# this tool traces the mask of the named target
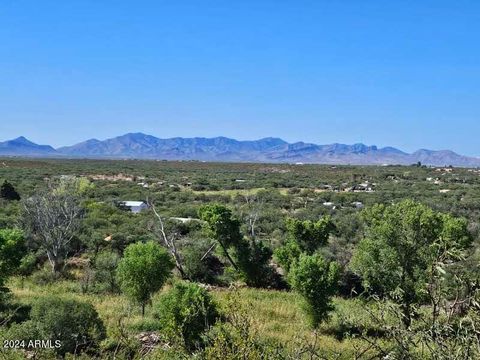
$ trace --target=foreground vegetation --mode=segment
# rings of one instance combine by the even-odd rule
[[[478,229],[480,174],[476,169],[429,168],[418,165],[407,167],[369,167],[244,164],[210,164],[197,162],[20,160],[1,160],[0,233],[0,336],[10,348],[2,348],[2,355],[11,358],[27,356],[41,358],[72,357],[130,359],[144,358],[269,359],[372,359],[473,359],[480,356],[479,288],[480,284]],[[149,208],[134,215],[122,204],[131,201],[144,201]],[[29,346],[29,340],[52,340],[40,346]]]

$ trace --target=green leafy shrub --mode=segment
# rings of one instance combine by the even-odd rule
[[[237,248],[236,255],[243,280],[249,285],[247,286],[262,288],[285,288],[285,285],[281,278],[270,265],[269,262],[272,256],[272,252],[270,248],[266,246],[263,242],[255,240],[248,241],[244,240]]]
[[[274,255],[275,259],[282,268],[288,273],[293,262],[298,259],[301,253],[301,249],[295,241],[290,240],[285,243],[285,245],[280,247],[275,250]]]
[[[216,277],[223,272],[223,265],[217,257],[211,251],[207,254],[211,246],[210,242],[203,241],[199,239],[189,244],[182,251],[183,266],[186,276],[193,281],[210,284],[216,283]]]
[[[387,296],[403,308],[403,319],[405,327],[409,327],[415,312],[415,306],[423,303],[432,296],[436,279],[450,268],[452,264],[463,258],[465,250],[470,246],[471,238],[466,220],[437,212],[427,206],[411,200],[406,200],[389,206],[377,205],[363,211],[363,218],[366,224],[366,236],[360,242],[351,261],[351,267],[354,272],[362,277],[365,288],[371,292]]]
[[[94,307],[90,304],[72,299],[65,299],[54,296],[41,297],[33,303],[30,315],[30,320],[11,327],[10,334],[12,338],[25,340],[48,339],[54,342],[56,354],[63,355],[67,353],[80,353],[86,351],[93,351],[97,349],[99,344],[106,336],[105,328],[103,323]]]
[[[275,276],[274,272],[269,263],[272,253],[261,241],[246,241],[240,231],[240,222],[233,216],[232,211],[223,205],[212,204],[201,207],[199,211],[200,218],[205,221],[205,229],[208,235],[217,241],[222,249],[225,256],[236,270],[240,272],[242,278],[249,286],[260,287],[264,287],[271,286]],[[235,260],[231,256],[228,250],[233,247]]]
[[[292,218],[287,219],[286,226],[290,239],[296,241],[301,250],[310,254],[311,254],[320,247],[326,244],[330,235],[335,229],[333,222],[329,216],[326,216],[314,222],[308,220],[304,221]]]
[[[21,259],[24,252],[24,239],[23,234],[21,231],[13,229],[4,229],[0,231],[0,325],[4,322],[11,321],[11,318],[15,316],[15,310],[12,305],[11,296],[9,290],[5,285],[8,276],[9,276],[16,272],[20,264]]]
[[[301,254],[298,261],[293,263],[289,275],[289,280],[292,287],[302,295],[305,301],[305,310],[313,327],[317,328],[322,322],[328,318],[328,314],[333,308],[331,301],[332,296],[336,293],[338,285],[339,273],[339,265],[335,262],[327,262],[320,254],[311,255]]]
[[[65,270],[54,272],[51,271],[51,267],[47,264],[43,264],[45,265],[37,271],[32,274],[30,278],[33,283],[40,286],[43,286],[54,283],[60,280],[65,279],[70,279],[71,275]]]
[[[24,238],[23,234],[20,230],[12,229],[0,229],[0,286],[2,285],[1,281],[5,280],[5,277],[10,275],[15,272],[19,265],[25,250],[24,243]]]
[[[160,320],[163,329],[169,336],[180,336],[187,348],[192,349],[201,345],[201,338],[203,334],[210,326],[214,324],[219,316],[216,305],[207,291],[201,287],[193,283],[185,282],[177,282],[166,294],[162,295],[156,307],[156,317]]]
[[[12,184],[5,180],[1,187],[0,188],[0,197],[10,201],[18,201],[22,198],[20,196]]]
[[[124,252],[124,256],[120,261],[117,268],[117,279],[121,289],[131,300],[140,304],[142,308],[142,315],[144,315],[146,303],[149,303],[153,294],[162,288],[169,276],[174,266],[173,260],[168,252],[158,244],[151,241],[146,243],[137,243],[129,245]]]
[[[120,261],[120,257],[117,253],[109,251],[105,251],[98,254],[95,260],[94,265],[94,279],[96,284],[97,290],[105,290],[112,293],[116,293],[119,290],[116,276],[116,272],[118,265]]]

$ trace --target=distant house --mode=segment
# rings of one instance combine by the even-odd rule
[[[195,222],[199,222],[200,220],[195,218],[187,217],[189,218],[177,217],[170,217],[169,219],[177,221],[186,224],[184,223]]]
[[[351,187],[345,188],[345,191],[348,192],[372,192],[376,191],[374,189],[375,184],[371,184],[368,182],[363,182],[365,183],[358,184]]]
[[[148,206],[145,202],[141,201],[121,201],[119,204],[120,206],[125,208],[129,210],[133,213],[139,213],[143,210],[147,209],[149,207]]]
[[[357,202],[353,202],[352,205],[358,209],[362,209],[364,208],[364,204],[362,202],[356,201]]]

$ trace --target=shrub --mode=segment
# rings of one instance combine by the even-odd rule
[[[301,254],[298,261],[293,263],[289,275],[289,280],[292,287],[302,295],[305,301],[305,310],[313,327],[317,328],[321,322],[327,319],[329,311],[333,309],[331,299],[337,290],[339,274],[339,265],[335,262],[327,262],[320,254],[311,255]]]
[[[177,282],[169,292],[163,295],[156,306],[156,317],[160,320],[163,329],[169,336],[180,336],[187,348],[192,349],[201,345],[201,336],[210,326],[214,324],[219,315],[215,304],[207,291],[194,283],[184,282]]]
[[[54,283],[58,281],[63,279],[67,279],[71,278],[71,274],[70,274],[65,270],[60,271],[56,272],[52,272],[50,266],[46,263],[42,268],[32,274],[30,278],[33,283],[40,286],[43,286]]]
[[[117,273],[117,277],[121,290],[132,300],[140,304],[142,308],[142,315],[144,315],[146,304],[150,302],[151,296],[156,292],[162,288],[174,266],[172,259],[168,252],[158,244],[151,241],[146,243],[137,243],[129,245],[125,251],[124,256],[118,264]]]
[[[17,270],[16,271],[17,274],[21,276],[22,286],[23,289],[23,283],[26,277],[29,276],[35,271],[37,263],[37,259],[36,255],[32,253],[28,253],[28,254],[24,256],[21,260]]]
[[[243,280],[251,287],[279,288],[284,287],[280,277],[270,265],[269,262],[273,253],[270,248],[260,241],[254,240],[249,241],[243,241],[237,248],[236,255]]]
[[[215,277],[223,272],[223,265],[217,257],[211,252],[206,254],[212,245],[208,242],[198,239],[189,244],[182,250],[183,266],[186,275],[190,280],[210,284],[216,281]]]
[[[118,264],[120,261],[120,256],[114,252],[106,251],[98,254],[95,260],[94,266],[95,270],[94,277],[96,285],[100,285],[101,288],[106,290],[112,293],[118,292],[118,285],[116,277],[116,272]]]
[[[293,262],[298,259],[301,253],[301,249],[295,241],[290,240],[285,243],[285,245],[280,247],[275,250],[274,255],[275,259],[284,270],[288,273]]]
[[[1,187],[0,188],[0,197],[10,201],[17,201],[21,199],[20,196],[13,186],[12,184],[5,180]]]
[[[106,337],[105,327],[96,310],[91,304],[71,299],[65,299],[53,296],[47,296],[39,299],[34,302],[30,313],[30,320],[12,327],[10,331],[12,336],[17,339],[21,339],[25,341],[39,339],[49,339],[53,341],[58,341],[58,345],[55,350],[57,354],[64,355],[67,353],[73,353],[77,354],[86,351],[92,351],[98,348],[99,343]]]
[[[471,244],[471,236],[468,230],[468,224],[466,220],[437,212],[422,204],[408,199],[390,206],[376,205],[364,211],[363,218],[366,224],[366,236],[359,242],[351,262],[351,269],[363,278],[363,284],[368,291],[382,295],[386,295],[403,308],[403,320],[405,327],[409,327],[416,312],[415,307],[430,299],[438,289],[435,283],[449,269],[451,264],[458,263],[465,256],[465,252]]]
[[[249,242],[245,240],[240,231],[240,223],[237,219],[233,217],[232,211],[223,205],[214,204],[203,206],[199,211],[200,218],[205,221],[205,229],[210,236],[218,242],[222,249],[225,256],[236,270],[240,272],[243,279],[250,286],[259,287],[272,285],[272,281],[274,277],[273,269],[269,265],[269,261],[271,257],[271,250],[265,246],[261,242],[253,241]],[[236,261],[233,260],[228,251],[232,247],[234,250]]]
[[[25,250],[23,233],[19,230],[13,229],[0,229],[0,282],[5,280],[5,277],[10,275],[15,272],[19,265]]]
[[[326,216],[319,219],[318,221],[314,222],[308,220],[304,221],[292,218],[288,218],[286,222],[286,227],[290,240],[295,240],[302,251],[311,254],[320,247],[326,245],[330,234],[336,229],[330,217]]]

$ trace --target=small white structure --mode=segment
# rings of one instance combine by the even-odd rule
[[[189,217],[188,218],[178,217],[170,217],[169,219],[177,221],[185,224],[186,223],[193,222],[197,222],[201,220],[199,219]]]
[[[124,201],[119,204],[129,209],[131,212],[136,214],[142,212],[140,211],[144,210],[148,208],[148,206],[145,202],[141,201]]]
[[[356,201],[357,202],[353,202],[352,205],[358,209],[362,209],[364,208],[364,204],[362,202]]]
[[[323,205],[327,207],[333,207],[334,205],[334,203],[332,202],[324,202]]]

